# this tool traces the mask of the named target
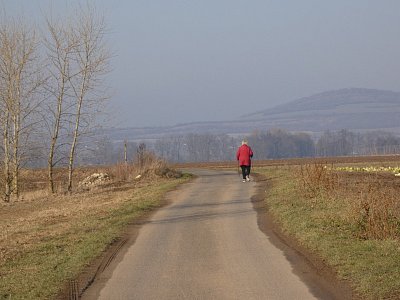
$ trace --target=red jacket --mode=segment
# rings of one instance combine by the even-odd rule
[[[237,152],[236,157],[239,162],[239,165],[242,166],[250,166],[251,164],[251,159],[253,155],[252,149],[248,146],[248,145],[244,144],[238,148]]]

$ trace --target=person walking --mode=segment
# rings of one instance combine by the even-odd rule
[[[238,161],[239,166],[241,167],[243,179],[243,182],[250,181],[250,176],[249,178],[251,167],[251,158],[253,157],[253,153],[252,149],[248,145],[247,140],[243,140],[241,145],[238,149],[236,155],[236,157]]]

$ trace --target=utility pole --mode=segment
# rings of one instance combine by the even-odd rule
[[[124,160],[126,166],[128,162],[127,159],[127,140],[124,140]]]

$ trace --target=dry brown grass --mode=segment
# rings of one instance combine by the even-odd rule
[[[340,203],[346,206],[344,209],[345,215],[339,217],[346,219],[351,224],[356,236],[363,239],[377,239],[400,238],[400,201],[398,196],[400,192],[400,179],[390,174],[347,173],[334,171],[333,166],[328,166],[317,162],[313,164],[307,164],[300,166],[298,174],[298,187],[303,198],[312,202],[325,203],[328,207],[333,202]]]
[[[338,185],[338,177],[336,173],[332,171],[332,168],[328,168],[326,164],[315,162],[316,163],[301,165],[298,174],[299,184],[299,188],[302,195],[306,198],[315,201],[322,197],[332,197]]]
[[[75,174],[75,183],[94,173],[108,173],[113,179],[89,189],[76,189],[71,195],[62,192],[48,196],[46,185],[41,183],[46,177],[46,170],[24,170],[22,174],[24,189],[19,200],[15,199],[10,203],[0,202],[0,299],[49,299],[41,295],[54,295],[64,282],[77,274],[81,268],[102,251],[107,244],[118,236],[119,230],[134,218],[160,205],[163,194],[179,183],[188,179],[172,180],[157,175],[143,176],[137,181],[133,176],[138,173],[134,165],[118,165],[107,167],[78,168]],[[64,173],[58,170],[58,180],[62,184]],[[152,164],[152,173],[157,172],[156,164]]]
[[[48,173],[47,169],[22,169],[20,172],[20,190],[21,198],[19,201],[26,199],[26,195],[31,195],[37,192],[42,191],[43,194],[47,194],[48,184]],[[73,175],[73,188],[76,190],[78,183],[86,177],[94,173],[105,172],[105,173],[109,172],[110,167],[102,166],[91,166],[87,167],[79,167],[74,170]],[[54,182],[55,186],[56,194],[62,194],[66,193],[67,189],[68,174],[66,168],[55,168],[54,171]],[[18,199],[12,199],[15,201]]]
[[[77,193],[71,196],[65,195],[54,195],[56,196],[41,195],[29,201],[21,201],[10,204],[3,205],[0,211],[0,265],[6,261],[12,259],[22,251],[26,251],[40,242],[57,235],[61,235],[84,216],[89,217],[93,215],[101,215],[106,213],[115,207],[128,200],[133,189],[139,189],[143,186],[149,185],[151,182],[143,182],[139,183],[127,183],[123,185],[102,188],[94,191]],[[40,193],[40,190],[32,193]]]
[[[141,175],[148,178],[160,177],[171,178],[179,178],[182,174],[178,171],[169,167],[169,165],[163,160],[157,157],[153,152],[145,151],[142,155],[138,156],[134,162],[136,168],[135,170],[137,175]]]
[[[124,182],[136,180],[136,176],[141,175],[141,180],[145,179],[147,180],[159,177],[172,178],[180,178],[182,174],[169,166],[165,161],[159,158],[151,152],[145,150],[141,156],[140,163],[137,158],[133,163],[120,163],[110,166],[99,166],[79,167],[74,170],[73,175],[73,186],[74,192],[80,192],[79,183],[87,177],[95,173],[105,173],[109,175],[113,182]],[[18,200],[13,194],[10,202],[31,201],[48,196],[48,171],[45,169],[21,169],[19,182],[20,196]],[[67,193],[68,171],[64,168],[54,168],[54,183],[56,195],[63,195]],[[5,183],[3,174],[0,172],[0,195],[3,195]],[[0,206],[2,202],[0,198]]]
[[[55,181],[58,193],[50,196],[47,189],[47,169],[28,170],[30,169],[21,170],[21,193],[19,199],[13,198],[10,204],[0,201],[0,264],[6,260],[15,257],[22,250],[26,250],[40,241],[49,237],[62,234],[64,224],[67,228],[69,223],[74,224],[83,214],[100,213],[106,211],[126,200],[127,196],[123,191],[128,191],[153,184],[165,178],[179,178],[182,174],[169,168],[165,162],[150,154],[140,170],[136,164],[119,164],[107,167],[95,167],[77,168],[74,173],[74,182],[76,186],[79,181],[94,173],[107,173],[111,176],[112,180],[100,186],[85,191],[77,188],[72,195],[67,195],[65,191],[66,173],[64,169],[55,169]],[[138,174],[143,174],[139,181],[134,179]],[[56,222],[57,226],[52,225]]]
[[[111,166],[109,170],[109,174],[112,178],[123,181],[130,180],[134,179],[134,174],[136,173],[136,169],[134,165],[133,164],[123,163],[118,163],[115,165]]]
[[[349,219],[356,224],[357,234],[359,237],[367,239],[388,239],[400,237],[400,201],[398,196],[400,190],[395,186],[389,184],[375,175],[371,175],[366,177],[360,185],[357,193],[353,195],[350,202]]]

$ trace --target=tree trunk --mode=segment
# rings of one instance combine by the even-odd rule
[[[67,189],[70,194],[72,191],[72,183],[73,167],[77,142],[79,131],[81,112],[83,102],[85,93],[86,85],[87,74],[88,70],[87,71],[88,66],[86,66],[84,70],[84,74],[83,76],[82,83],[78,99],[78,104],[76,113],[76,117],[75,126],[73,134],[73,140],[71,146],[69,159],[68,170],[68,187]]]
[[[53,169],[54,152],[55,146],[55,139],[53,138],[51,143],[49,156],[48,159],[48,177],[49,181],[48,182],[48,190],[50,194],[53,194],[55,192],[54,188]]]
[[[53,194],[55,193],[54,184],[53,172],[54,164],[54,155],[60,128],[62,111],[62,105],[64,94],[65,82],[64,78],[62,82],[61,93],[58,98],[57,112],[56,114],[52,137],[48,159],[48,177],[49,181],[48,184],[48,189],[49,193]]]
[[[104,48],[103,39],[105,33],[105,29],[103,19],[96,20],[94,11],[89,8],[87,13],[80,14],[77,19],[78,23],[77,28],[73,32],[75,40],[79,41],[74,48],[74,58],[76,63],[77,71],[76,75],[68,79],[72,89],[76,98],[76,104],[75,121],[71,146],[69,155],[68,172],[68,191],[72,193],[72,178],[74,167],[74,162],[78,140],[81,134],[81,125],[80,127],[81,118],[83,118],[81,110],[85,109],[90,110],[90,102],[95,100],[88,98],[88,92],[96,90],[96,87],[99,87],[99,80],[102,74],[106,72],[107,61],[109,57]],[[93,109],[91,113],[96,113]]]
[[[4,121],[3,141],[4,147],[4,170],[5,184],[4,201],[6,202],[10,202],[11,188],[10,171],[10,167],[9,146],[9,114],[7,111]]]
[[[78,104],[77,114],[76,119],[75,127],[73,135],[73,140],[71,146],[69,158],[68,171],[68,187],[67,189],[70,194],[72,191],[72,182],[73,168],[75,153],[77,143],[79,128],[80,117],[80,113],[82,105],[82,101],[80,100]]]
[[[17,111],[14,116],[14,130],[13,157],[13,185],[12,192],[19,200],[19,170],[20,166],[19,149],[19,145],[20,125],[20,121],[19,112]],[[17,110],[19,110],[18,104],[17,106]]]

